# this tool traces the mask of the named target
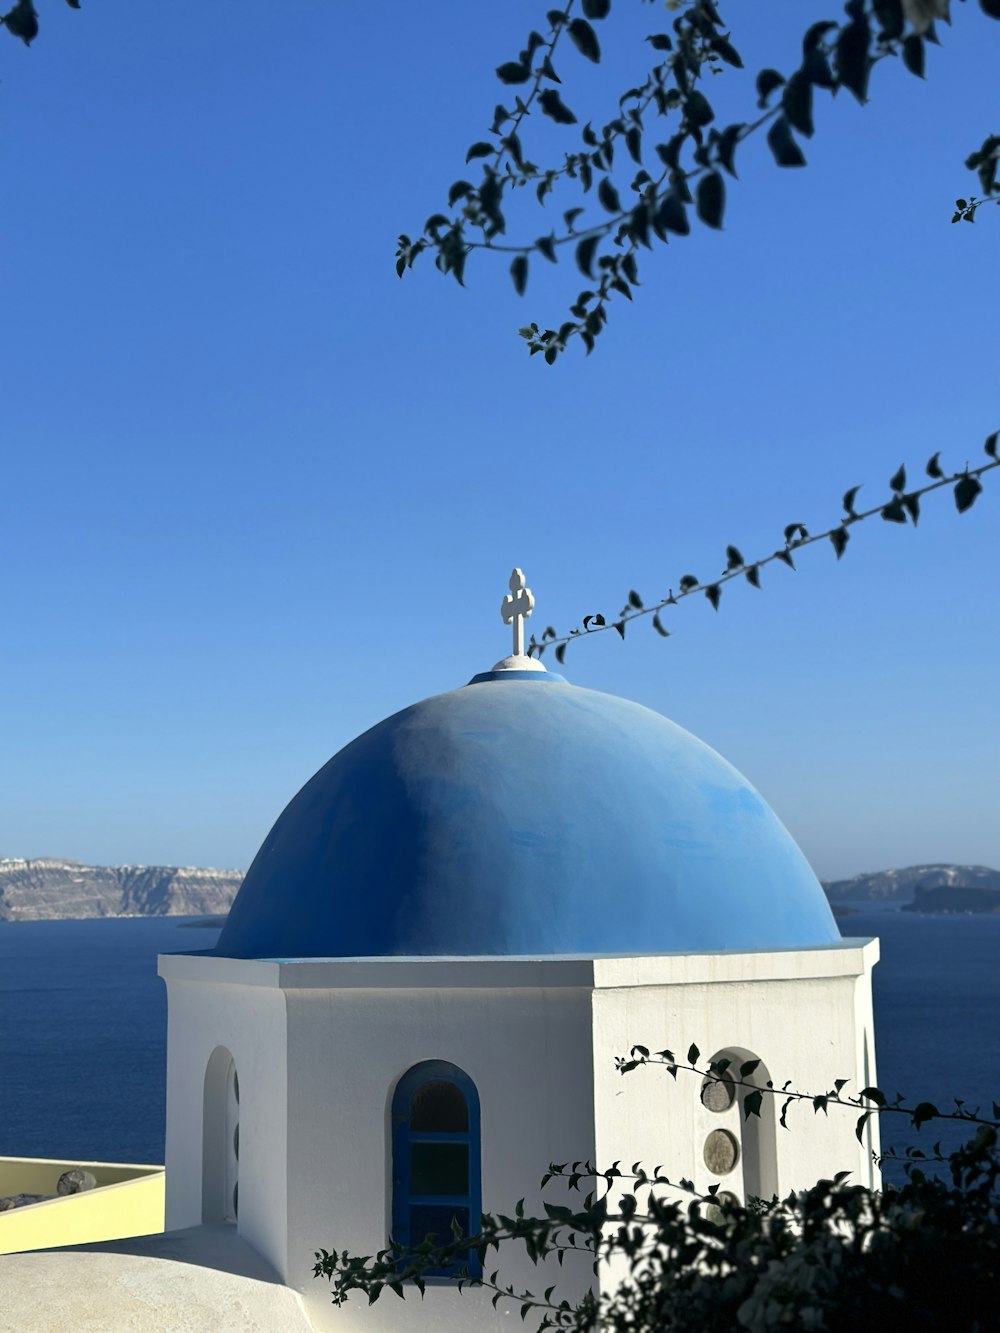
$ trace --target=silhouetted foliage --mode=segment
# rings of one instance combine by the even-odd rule
[[[552,364],[575,338],[590,352],[607,324],[609,306],[616,296],[632,301],[642,254],[690,233],[693,219],[714,230],[723,226],[727,179],[736,181],[738,149],[747,138],[763,130],[776,165],[783,168],[806,166],[803,142],[814,135],[813,98],[846,91],[864,105],[875,70],[887,60],[898,58],[912,75],[924,78],[927,44],[937,42],[935,19],[950,21],[949,0],[846,0],[843,19],[814,21],[804,32],[800,67],[786,74],[766,67],[755,76],[756,98],[745,119],[720,126],[707,90],[708,79],[745,64],[715,0],[668,0],[668,9],[679,10],[668,31],[652,31],[646,39],[655,57],[644,80],[613,99],[614,110],[604,125],[579,124],[567,86],[554,62],[571,48],[588,63],[600,63],[602,50],[594,24],[610,17],[611,0],[569,0],[560,8],[549,9],[516,56],[495,69],[504,93],[484,137],[469,146],[465,164],[476,163],[478,179],[457,179],[447,192],[447,210],[429,216],[418,237],[399,236],[395,269],[401,277],[424,252],[433,253],[437,269],[463,283],[467,260],[478,252],[506,257],[517,293],[526,291],[533,256],[554,263],[568,251],[587,284],[569,304],[568,318],[553,328],[532,321],[519,330],[530,352]],[[515,196],[530,190],[541,207],[554,195],[580,194],[580,202],[561,211],[561,223],[532,240],[508,240],[509,210]],[[972,221],[985,201],[1000,202],[1000,136],[993,134],[966,158],[983,194],[956,201],[952,221]],[[537,112],[579,141],[554,162],[536,163],[524,138]],[[1000,0],[978,0],[984,14],[1000,19]]]
[[[426,1272],[459,1261],[474,1247],[483,1266],[483,1279],[455,1278],[458,1286],[482,1286],[536,1328],[615,1333],[724,1333],[791,1328],[836,1333],[897,1329],[983,1333],[997,1327],[996,1284],[1000,1274],[1000,1156],[998,1152],[999,1104],[988,1117],[958,1101],[949,1112],[923,1101],[911,1107],[870,1087],[851,1098],[842,1079],[820,1095],[750,1083],[757,1061],[740,1066],[738,1079],[726,1059],[699,1069],[696,1046],[679,1062],[671,1052],[635,1047],[617,1064],[623,1075],[645,1064],[662,1064],[674,1078],[680,1072],[730,1080],[741,1090],[744,1117],[758,1115],[765,1095],[782,1099],[781,1125],[796,1102],[809,1102],[818,1114],[836,1106],[859,1112],[858,1138],[871,1114],[906,1115],[916,1130],[934,1120],[965,1121],[973,1132],[967,1143],[954,1152],[907,1150],[903,1183],[873,1190],[851,1183],[846,1172],[780,1199],[747,1201],[745,1206],[716,1187],[699,1196],[687,1180],[671,1181],[660,1168],[646,1172],[638,1162],[624,1172],[618,1163],[603,1171],[586,1162],[552,1164],[542,1182],[543,1189],[557,1183],[565,1188],[567,1202],[544,1203],[544,1216],[526,1216],[522,1200],[512,1217],[485,1213],[476,1237],[434,1238],[407,1255],[392,1246],[373,1257],[319,1250],[314,1275],[330,1279],[335,1305],[360,1292],[372,1303],[387,1290],[400,1297],[423,1292]],[[521,1245],[534,1264],[558,1265],[582,1251],[593,1263],[595,1287],[561,1298],[557,1283],[532,1291],[504,1282],[498,1256]],[[607,1281],[607,1265],[624,1261],[628,1275],[619,1285]]]

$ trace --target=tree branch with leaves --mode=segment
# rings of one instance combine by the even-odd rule
[[[846,1171],[782,1199],[738,1201],[715,1186],[700,1194],[690,1180],[669,1178],[662,1169],[615,1163],[604,1169],[582,1161],[549,1165],[541,1187],[561,1186],[567,1202],[544,1202],[543,1215],[530,1216],[520,1200],[511,1215],[485,1213],[475,1237],[431,1238],[407,1254],[391,1244],[374,1257],[321,1249],[315,1253],[314,1276],[330,1281],[333,1304],[341,1305],[357,1292],[372,1303],[388,1292],[402,1299],[425,1290],[427,1273],[457,1266],[456,1286],[477,1286],[539,1330],[560,1329],[583,1333],[730,1333],[735,1329],[808,1328],[823,1333],[867,1333],[894,1327],[979,1333],[995,1326],[995,1284],[1000,1274],[1000,1104],[993,1103],[991,1117],[958,1101],[946,1112],[925,1100],[910,1106],[872,1086],[851,1097],[842,1078],[827,1093],[813,1094],[752,1082],[758,1062],[748,1060],[735,1071],[727,1058],[701,1065],[699,1049],[692,1044],[684,1060],[637,1045],[616,1063],[621,1074],[658,1064],[669,1074],[727,1081],[740,1091],[743,1118],[759,1117],[765,1096],[783,1099],[779,1124],[787,1130],[789,1107],[805,1101],[819,1114],[838,1108],[861,1112],[856,1130],[860,1142],[870,1115],[906,1115],[916,1130],[935,1120],[964,1122],[973,1133],[955,1152],[907,1150],[903,1183],[875,1191],[851,1183]],[[532,1264],[562,1267],[567,1257],[583,1255],[592,1267],[594,1284],[581,1294],[561,1297],[558,1282],[536,1290],[504,1280],[498,1255],[523,1247]],[[609,1287],[605,1276],[611,1263],[627,1267],[625,1281]],[[484,1269],[482,1278],[461,1272],[471,1249]],[[943,1175],[926,1170],[934,1161],[947,1165]]]
[[[777,562],[795,571],[795,554],[812,544],[830,542],[838,561],[843,557],[855,525],[877,517],[897,525],[918,524],[922,501],[926,496],[950,488],[958,514],[967,513],[982,492],[984,476],[1000,467],[998,448],[1000,430],[987,437],[983,450],[990,461],[974,468],[967,464],[960,470],[946,474],[941,466],[941,451],[935,453],[926,463],[925,474],[930,480],[922,486],[908,488],[906,466],[901,466],[889,480],[890,496],[870,508],[858,510],[856,504],[861,486],[853,486],[842,496],[843,515],[834,525],[812,534],[802,522],[791,522],[784,527],[783,546],[748,562],[735,544],[726,546],[724,570],[715,578],[704,582],[692,573],[683,574],[666,596],[647,604],[636,589],[629,590],[625,604],[616,617],[594,612],[584,616],[580,624],[561,636],[552,625],[529,640],[527,654],[539,658],[551,647],[558,662],[563,664],[568,645],[577,639],[614,630],[624,640],[628,626],[634,621],[650,616],[653,629],[662,637],[671,636],[663,618],[666,612],[686,598],[702,595],[718,611],[724,586],[735,579],[744,579],[755,589],[761,589],[761,570]]]
[[[639,254],[691,233],[691,212],[706,228],[721,228],[726,204],[726,179],[736,180],[736,152],[746,139],[766,127],[767,144],[779,168],[805,166],[802,142],[814,134],[813,101],[816,93],[848,92],[864,105],[874,69],[885,60],[898,58],[913,75],[924,78],[927,44],[936,42],[935,20],[949,17],[949,0],[847,0],[844,20],[815,21],[804,33],[801,66],[787,75],[768,67],[757,73],[755,114],[720,128],[705,89],[706,77],[744,64],[714,0],[691,0],[674,19],[671,32],[654,32],[645,39],[659,56],[642,83],[621,93],[615,113],[598,130],[589,122],[579,130],[580,143],[554,164],[537,165],[522,141],[526,124],[536,111],[562,128],[579,125],[552,58],[561,42],[595,65],[602,58],[596,24],[610,17],[610,0],[570,0],[562,9],[549,9],[543,31],[532,30],[517,58],[502,62],[495,71],[507,95],[496,107],[487,138],[471,144],[465,161],[480,163],[479,180],[457,179],[448,190],[447,211],[431,215],[416,239],[400,235],[395,269],[401,277],[425,251],[433,254],[437,268],[463,284],[467,260],[476,252],[508,256],[515,290],[524,293],[533,256],[555,263],[563,249],[572,249],[577,269],[590,283],[569,306],[569,318],[555,328],[532,322],[519,330],[530,351],[551,364],[577,338],[590,353],[607,322],[609,304],[616,297],[631,300],[639,277]],[[530,188],[541,206],[557,187],[576,187],[584,201],[562,212],[562,225],[533,240],[508,241],[508,213],[514,197]],[[976,210],[989,199],[1000,203],[1000,136],[990,134],[965,164],[976,173],[983,196],[957,201],[954,220],[974,220]],[[1000,0],[978,0],[983,13],[1000,19]],[[595,200],[600,211],[596,221],[586,207]]]

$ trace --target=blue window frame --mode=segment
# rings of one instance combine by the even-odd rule
[[[479,1097],[473,1080],[457,1066],[443,1061],[424,1061],[412,1067],[399,1080],[392,1099],[392,1242],[403,1254],[419,1245],[432,1233],[440,1245],[450,1244],[453,1238],[452,1221],[456,1220],[464,1235],[478,1234],[481,1212],[481,1158]],[[428,1271],[428,1276],[450,1277],[464,1267],[471,1276],[481,1276],[481,1266],[472,1250],[464,1262]]]

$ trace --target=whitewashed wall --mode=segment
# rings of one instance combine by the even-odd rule
[[[168,1021],[166,1160],[167,1191],[166,1224],[167,1230],[198,1225],[203,1221],[203,1118],[205,1075],[213,1052],[220,1046],[228,1049],[235,1060],[240,1086],[239,1232],[281,1273],[284,1269],[287,1250],[286,1093],[287,1089],[285,999],[280,987],[230,983],[226,975],[238,966],[248,982],[263,965],[214,959],[194,969],[199,981],[184,976],[204,960],[165,955],[160,961],[160,973],[168,984]]]
[[[487,1295],[439,1286],[401,1302],[390,1293],[369,1309],[360,1295],[339,1310],[330,1305],[328,1285],[311,1277],[316,1248],[371,1254],[386,1245],[390,1213],[390,1105],[395,1082],[412,1064],[442,1059],[460,1066],[477,1084],[482,1108],[483,1209],[509,1213],[522,1195],[529,1211],[540,1206],[537,1182],[551,1160],[641,1161],[706,1187],[713,1182],[701,1158],[705,1135],[720,1125],[743,1137],[738,1110],[715,1115],[700,1104],[700,1079],[649,1068],[621,1077],[613,1062],[635,1042],[683,1053],[695,1041],[706,1059],[725,1049],[763,1058],[774,1081],[823,1092],[840,1076],[863,1085],[865,1038],[873,1077],[870,976],[878,945],[847,942],[830,948],[776,953],[598,959],[381,959],[268,963],[206,958],[161,959],[170,1002],[167,1185],[169,1227],[201,1221],[201,1119],[205,1068],[216,1045],[226,1046],[236,1059],[241,1085],[240,1230],[304,1297],[315,1328],[372,1333],[462,1333],[521,1325],[516,1308],[493,1310]],[[786,1131],[772,1128],[773,1159],[762,1175],[782,1192],[845,1168],[868,1183],[866,1147],[857,1143],[852,1115],[818,1117],[802,1106]],[[537,1291],[556,1279],[569,1296],[585,1272],[545,1274],[522,1255],[504,1256],[504,1279]],[[719,1182],[744,1198],[741,1167]]]

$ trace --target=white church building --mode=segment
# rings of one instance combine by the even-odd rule
[[[551,1161],[643,1162],[706,1191],[713,1184],[741,1199],[784,1193],[845,1169],[861,1184],[876,1184],[872,1139],[858,1143],[852,1116],[798,1114],[784,1131],[767,1096],[760,1117],[745,1118],[733,1088],[651,1067],[621,1076],[614,1062],[636,1043],[683,1052],[695,1042],[703,1059],[761,1060],[754,1078],[823,1093],[840,1077],[860,1088],[875,1082],[871,982],[878,942],[841,938],[819,882],[791,837],[755,789],[717,753],[661,715],[629,701],[573,685],[523,653],[522,622],[532,600],[516,570],[503,614],[514,626],[514,654],[460,687],[414,704],[363,733],[311,778],[279,817],[248,872],[214,950],[160,957],[168,998],[166,1235],[7,1258],[0,1278],[50,1293],[71,1282],[104,1316],[93,1328],[297,1330],[470,1333],[519,1324],[518,1309],[442,1278],[419,1297],[331,1305],[328,1284],[312,1276],[318,1248],[364,1254],[450,1232],[453,1217],[474,1233],[480,1212],[542,1207],[537,1184]],[[537,1290],[548,1284],[518,1249],[500,1257],[504,1279]]]

